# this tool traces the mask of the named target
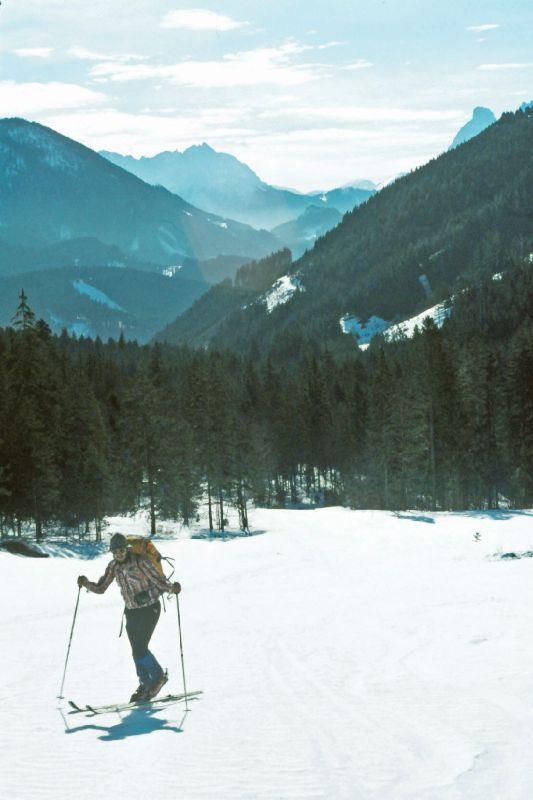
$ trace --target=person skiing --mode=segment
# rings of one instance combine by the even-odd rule
[[[168,680],[168,673],[161,666],[148,648],[149,643],[161,613],[160,595],[166,591],[177,594],[182,590],[179,582],[172,582],[158,573],[148,558],[132,551],[125,536],[117,532],[110,540],[110,551],[114,558],[108,565],[103,576],[95,583],[90,581],[86,576],[80,575],[77,580],[78,587],[84,587],[90,592],[103,594],[116,577],[125,605],[126,628],[139,681],[139,685],[130,698],[130,702],[145,701],[153,699]]]

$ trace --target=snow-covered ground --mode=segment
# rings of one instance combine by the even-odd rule
[[[204,691],[185,714],[184,704],[91,717],[73,715],[57,700],[80,574],[96,579],[103,573],[108,555],[40,559],[18,557],[0,551],[0,605],[2,616],[2,672],[0,712],[0,795],[7,800],[82,800],[88,797],[179,800],[529,800],[533,795],[533,768],[529,759],[533,729],[533,559],[503,560],[496,554],[533,548],[533,513],[400,514],[327,509],[294,511],[254,511],[252,521],[256,536],[210,541],[182,538],[160,541],[162,553],[176,557],[176,575],[183,584],[180,605],[188,689]],[[104,703],[126,699],[136,683],[126,636],[118,637],[122,605],[116,584],[100,597],[82,591],[65,686],[65,696],[83,703]],[[153,650],[170,672],[169,692],[182,690],[176,606],[170,602],[153,639]],[[116,519],[110,531],[136,527]]]

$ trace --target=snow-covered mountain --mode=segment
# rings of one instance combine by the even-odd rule
[[[454,148],[476,136],[492,124],[496,122],[496,118],[494,114],[490,109],[483,107],[474,108],[472,117],[457,133],[449,149]]]
[[[208,259],[222,254],[252,257],[266,255],[279,247],[278,242],[266,231],[259,232],[244,224],[217,217],[200,210],[163,188],[151,186],[82,145],[38,124],[15,118],[0,120],[0,241],[14,248],[40,248],[63,242],[94,239],[101,244],[117,247],[126,258],[158,265],[174,264],[177,258]]]
[[[107,151],[101,151],[101,155],[149,183],[163,186],[195,205],[210,212],[249,224],[259,229],[269,229],[299,217],[311,205],[339,211],[343,214],[365,201],[376,191],[375,185],[368,181],[364,186],[359,182],[331,191],[302,194],[286,189],[274,187],[262,181],[253,170],[233,156],[226,153],[216,151],[205,143],[182,151],[164,152],[151,157],[134,158]]]

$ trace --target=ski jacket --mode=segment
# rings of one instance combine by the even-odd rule
[[[134,553],[128,549],[128,554],[124,562],[119,562],[113,559],[108,565],[103,576],[96,583],[88,581],[87,586],[88,590],[102,595],[116,578],[127,609],[135,609],[156,603],[162,593],[171,589],[173,584],[158,573],[148,558]]]

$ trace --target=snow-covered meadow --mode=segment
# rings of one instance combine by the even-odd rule
[[[255,510],[252,517],[254,536],[209,541],[182,537],[158,542],[162,553],[176,558],[176,577],[183,583],[180,605],[188,690],[204,690],[186,714],[183,704],[92,717],[72,714],[57,700],[77,592],[76,577],[83,573],[97,580],[110,556],[31,559],[0,552],[0,606],[2,610],[2,672],[0,714],[0,795],[7,800],[82,800],[88,797],[178,800],[529,800],[533,795],[533,767],[529,759],[533,726],[533,558],[500,559],[505,552],[523,553],[533,548],[533,512],[443,514],[359,512],[337,509],[282,511]],[[115,584],[102,597],[82,591],[63,694],[83,704],[126,700],[136,683],[126,635],[118,638],[123,604]],[[152,643],[154,652],[170,672],[169,691],[182,691],[176,604],[168,601]],[[136,532],[140,524],[115,519],[109,529]]]

